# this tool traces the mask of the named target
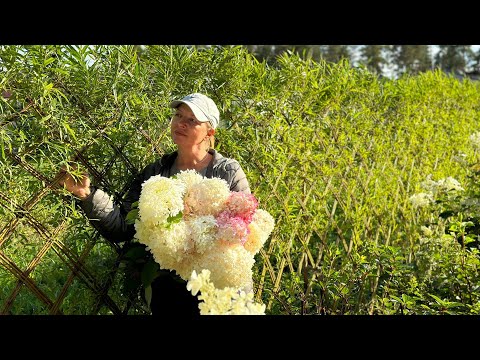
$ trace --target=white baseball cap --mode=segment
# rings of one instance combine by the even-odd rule
[[[218,126],[219,122],[219,111],[216,105],[212,99],[207,96],[200,93],[193,93],[186,96],[180,100],[175,100],[170,103],[170,108],[177,108],[181,103],[188,105],[194,114],[197,120],[201,122],[209,122],[214,129]]]

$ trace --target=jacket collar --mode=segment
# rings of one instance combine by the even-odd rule
[[[209,178],[212,177],[213,171],[214,166],[222,159],[225,158],[221,154],[214,149],[209,149],[209,153],[213,156],[213,159],[209,164],[206,171],[205,177]],[[178,154],[177,150],[173,151],[173,152],[163,155],[160,160],[160,166],[165,169],[170,169]]]

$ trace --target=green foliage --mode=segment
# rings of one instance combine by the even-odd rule
[[[183,212],[179,211],[175,216],[168,216],[167,221],[167,227],[170,228],[173,224],[178,223],[183,219]]]
[[[258,61],[241,46],[212,47],[162,46],[0,46],[0,91],[11,96],[0,96],[0,311],[15,314],[59,313],[69,314],[148,313],[148,284],[158,271],[147,263],[153,260],[143,246],[138,248],[108,243],[97,234],[70,195],[56,185],[54,178],[62,165],[78,165],[76,176],[88,171],[94,183],[120,201],[137,172],[175,147],[169,136],[170,101],[191,92],[201,91],[212,97],[221,111],[221,126],[217,129],[215,149],[238,160],[244,169],[260,207],[269,211],[276,221],[274,232],[255,259],[254,276],[256,299],[266,304],[268,314],[478,314],[478,214],[473,204],[480,193],[473,171],[455,158],[474,164],[476,155],[467,138],[478,129],[480,91],[478,83],[453,79],[436,70],[394,80],[381,79],[364,68],[355,69],[345,60],[335,64],[283,52],[273,67]],[[436,199],[435,208],[414,208],[408,198],[422,190],[422,183],[427,179],[456,178],[468,191],[464,198],[452,193]],[[422,226],[433,232],[426,237]]]
[[[127,215],[125,219],[127,224],[134,224],[136,219],[138,218],[139,209],[138,208],[138,201],[136,201],[131,205],[131,209],[127,214]]]

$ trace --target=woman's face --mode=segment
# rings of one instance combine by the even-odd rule
[[[193,146],[201,143],[207,135],[208,131],[208,124],[198,121],[189,107],[182,103],[175,111],[171,121],[171,135],[174,143],[180,146]]]

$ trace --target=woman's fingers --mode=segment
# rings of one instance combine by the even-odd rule
[[[84,189],[89,188],[90,184],[90,180],[88,175],[85,171],[80,177],[72,175],[70,171],[74,171],[78,169],[78,164],[73,164],[68,170],[66,165],[62,165],[57,175],[59,178],[59,182],[58,180],[59,185],[64,186],[66,190],[70,192],[75,194],[79,192],[83,192]]]

